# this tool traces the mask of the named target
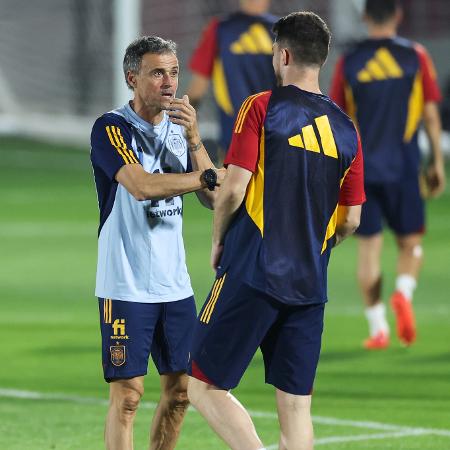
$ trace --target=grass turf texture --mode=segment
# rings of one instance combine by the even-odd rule
[[[1,139],[0,143],[1,193],[0,228],[1,268],[0,272],[2,365],[0,377],[0,396],[0,447],[11,450],[36,449],[101,449],[108,386],[102,380],[97,302],[93,295],[96,258],[96,232],[98,216],[94,186],[87,152],[19,139]],[[363,311],[355,282],[355,240],[351,239],[333,252],[330,266],[329,293],[322,355],[316,380],[313,408],[317,446],[336,449],[450,449],[450,435],[402,435],[402,429],[397,429],[400,437],[368,438],[393,431],[335,422],[327,423],[323,417],[355,421],[372,421],[401,426],[450,430],[450,337],[448,292],[450,193],[448,187],[445,195],[428,203],[427,234],[424,241],[425,263],[414,301],[420,336],[412,348],[402,348],[395,338],[387,351],[367,353],[360,345],[367,332]],[[185,239],[189,268],[198,304],[203,302],[212,283],[213,274],[208,266],[211,214],[199,206],[193,194],[185,197]],[[255,418],[256,427],[267,446],[277,443],[278,435],[273,388],[264,384],[262,358],[257,354],[235,394],[250,410],[269,413]],[[226,448],[196,412],[190,412],[186,418],[178,448],[197,450]],[[135,427],[135,448],[146,448],[149,423],[154,402],[158,399],[158,377],[150,364],[143,409],[139,410]],[[395,249],[392,237],[387,233],[383,256],[384,298],[388,298],[394,281]],[[50,396],[35,400],[8,397],[12,389],[37,392]],[[395,327],[391,313],[390,321],[393,331]]]

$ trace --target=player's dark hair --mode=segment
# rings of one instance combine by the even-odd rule
[[[325,22],[314,12],[295,12],[281,18],[274,24],[273,29],[275,36],[275,42],[279,43],[290,49],[293,54],[295,63],[299,65],[312,66],[322,66],[328,55],[331,34]]]
[[[130,43],[125,52],[123,63],[123,70],[127,86],[132,90],[132,86],[128,83],[127,76],[128,71],[135,73],[139,73],[141,66],[143,56],[147,53],[158,54],[172,53],[176,55],[176,50],[177,48],[176,43],[170,40],[166,40],[157,36],[143,36]]]
[[[377,24],[382,24],[391,19],[395,14],[397,10],[400,6],[400,0],[366,0],[365,9],[365,13],[367,17]]]

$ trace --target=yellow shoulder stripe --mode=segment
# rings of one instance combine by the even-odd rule
[[[236,121],[236,125],[234,131],[235,133],[239,133],[242,131],[243,123],[249,110],[250,110],[251,106],[255,99],[267,93],[267,91],[266,91],[256,94],[255,94],[247,98],[242,105],[240,110]]]
[[[129,149],[128,149],[126,144],[121,133],[120,128],[112,126],[106,126],[106,131],[109,139],[112,145],[117,151],[120,155],[126,164],[139,163],[133,152]]]

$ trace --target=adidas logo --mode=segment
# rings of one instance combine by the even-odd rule
[[[403,77],[404,73],[388,49],[382,47],[376,51],[374,55],[366,64],[365,68],[358,72],[357,77],[358,81],[365,83],[376,81]]]
[[[237,40],[231,44],[230,51],[235,54],[272,54],[272,39],[265,27],[261,24],[257,23],[249,27],[248,31],[241,34]]]
[[[336,145],[330,123],[327,115],[323,115],[314,119],[317,128],[322,146],[323,152],[326,156],[338,159],[338,154]],[[320,153],[320,147],[313,125],[307,125],[301,129],[301,133],[291,137],[288,139],[289,145],[296,147],[302,148],[308,151]]]

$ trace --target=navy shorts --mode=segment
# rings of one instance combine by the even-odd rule
[[[99,298],[100,319],[102,340],[102,361],[105,380],[109,382],[118,379],[126,379],[145,375],[147,371],[150,352],[159,374],[186,371],[188,362],[192,334],[196,319],[196,310],[194,296],[183,300],[164,303],[139,303]]]
[[[360,225],[356,233],[362,236],[370,236],[381,232],[383,225],[383,218],[395,234],[400,235],[406,235],[424,232],[425,220],[424,202],[421,196],[418,179],[412,178],[399,183],[387,184],[365,184],[366,201],[362,206],[361,220]]]
[[[256,351],[260,347],[263,355],[265,370],[265,381],[286,392],[298,395],[309,395],[312,391],[313,384],[320,353],[323,326],[324,304],[306,305],[287,305],[236,280],[226,279],[226,274],[217,279],[199,315],[194,334],[188,373],[193,376],[223,389],[229,390],[237,386]]]

